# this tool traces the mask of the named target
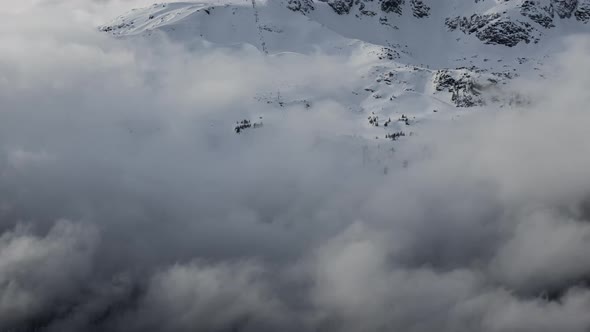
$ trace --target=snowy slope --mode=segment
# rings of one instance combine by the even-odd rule
[[[121,38],[147,38],[161,34],[190,48],[213,47],[254,47],[264,54],[275,56],[288,52],[306,55],[320,54],[352,59],[358,66],[358,82],[354,90],[345,92],[339,98],[363,123],[362,135],[368,137],[383,137],[394,130],[405,130],[422,120],[443,114],[452,117],[457,112],[456,107],[475,107],[493,103],[501,107],[517,102],[518,98],[504,89],[506,82],[521,75],[537,75],[544,78],[543,63],[560,49],[564,36],[590,31],[590,0],[496,0],[333,0],[323,1],[301,0],[223,0],[208,3],[186,2],[158,4],[122,15],[99,29]],[[311,109],[320,96],[279,86],[280,98],[272,91],[262,91],[255,97],[259,102],[282,107],[297,103]],[[382,130],[375,135],[376,125]]]

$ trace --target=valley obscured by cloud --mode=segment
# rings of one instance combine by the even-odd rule
[[[524,78],[512,82],[514,90],[530,97],[531,103],[509,109],[491,107],[451,120],[424,124],[419,133],[400,142],[377,143],[350,135],[351,111],[331,96],[350,89],[357,68],[353,58],[320,55],[266,56],[248,46],[191,50],[164,39],[118,40],[96,30],[97,22],[144,3],[121,1],[64,1],[8,4],[0,14],[0,330],[7,331],[503,331],[586,331],[590,326],[590,260],[590,176],[589,114],[590,40],[587,36],[572,36],[552,65],[554,77],[541,81]],[[279,80],[288,86],[320,96],[311,110],[299,104],[276,110],[252,98],[260,91],[272,91]],[[233,126],[238,119],[257,119],[263,114],[264,127],[236,135]]]

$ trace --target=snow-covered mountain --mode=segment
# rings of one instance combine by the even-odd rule
[[[0,8],[0,332],[387,332],[590,332],[590,92],[590,25],[588,0],[204,0],[151,5],[150,0],[6,0]],[[133,10],[107,23],[109,19],[139,5],[150,7]]]
[[[545,76],[543,64],[561,49],[563,40],[568,35],[590,31],[590,0],[330,0],[326,1],[300,0],[222,0],[208,3],[183,2],[156,4],[148,8],[136,9],[99,28],[118,37],[150,37],[164,35],[191,48],[209,47],[254,47],[264,54],[274,56],[295,53],[305,55],[318,54],[354,58],[359,65],[358,83],[355,89],[340,96],[340,100],[362,118],[366,127],[391,125],[391,118],[400,129],[438,113],[452,114],[459,107],[475,107],[493,103],[501,107],[522,101],[519,95],[504,88],[510,79],[523,75]],[[261,102],[279,107],[297,103],[310,109],[319,97],[279,87],[274,91],[263,92],[253,97]]]

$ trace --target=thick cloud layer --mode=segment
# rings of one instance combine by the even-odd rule
[[[265,57],[248,48],[190,52],[163,40],[151,43],[113,40],[92,28],[98,7],[117,11],[127,2],[58,2],[48,5],[45,1],[0,17],[0,330],[89,331],[583,331],[590,329],[590,291],[585,284],[590,271],[590,226],[588,212],[589,124],[590,42],[585,36],[573,39],[555,66],[555,78],[541,83],[519,82],[515,88],[526,91],[534,102],[526,108],[499,111],[493,109],[455,121],[423,127],[419,135],[403,141],[388,158],[389,172],[363,159],[363,146],[370,145],[372,154],[380,151],[376,145],[343,135],[353,124],[348,110],[330,97],[349,88],[356,69],[347,59],[291,56]],[[310,110],[294,106],[278,112],[252,98],[260,91],[271,91],[279,78],[300,90],[313,80],[314,94],[324,98]],[[254,118],[264,113],[265,128],[237,136],[232,124],[243,118]]]

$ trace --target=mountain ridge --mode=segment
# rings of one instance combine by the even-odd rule
[[[527,101],[521,94],[505,88],[512,79],[525,75],[543,78],[548,75],[543,64],[560,51],[564,37],[588,30],[590,0],[508,0],[502,1],[480,0],[467,1],[385,0],[329,0],[325,1],[303,0],[225,0],[217,2],[182,2],[159,4],[131,11],[98,28],[119,38],[149,38],[160,35],[193,48],[212,47],[253,47],[263,54],[276,55],[292,53],[308,56],[323,54],[329,56],[362,58],[357,88],[339,97],[339,101],[359,115],[359,121],[365,121],[366,137],[375,137],[373,129],[387,121],[367,121],[362,118],[396,119],[408,113],[413,123],[428,119],[438,112],[453,114],[455,108],[479,107],[492,104],[503,108]],[[305,105],[310,108],[322,98],[279,86],[283,100],[279,102],[272,91],[263,91],[253,97],[260,102],[281,107],[288,105]]]

